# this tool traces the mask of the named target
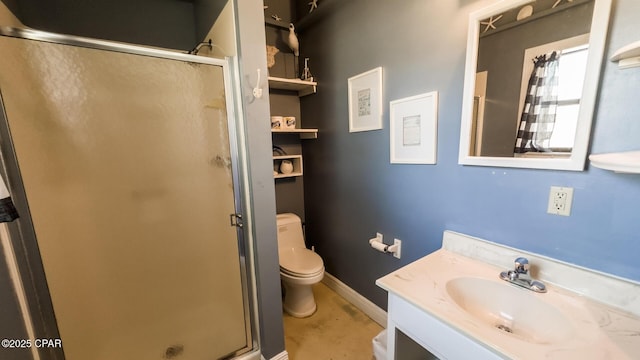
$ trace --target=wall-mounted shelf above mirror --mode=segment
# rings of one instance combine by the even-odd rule
[[[299,97],[300,97],[316,93],[317,82],[307,81],[301,80],[296,78],[292,79],[273,77],[268,77],[269,85],[270,89],[277,89],[291,91],[297,91]]]
[[[628,151],[628,152],[593,154],[588,157],[592,165],[596,167],[621,173],[627,173],[640,174],[640,151]]]
[[[610,60],[613,62],[618,62],[619,68],[623,69],[640,66],[640,41],[636,41],[621,48],[615,52],[612,56]]]
[[[272,129],[272,134],[299,134],[301,140],[302,139],[317,139],[318,135],[318,129],[301,129],[298,128],[294,129]]]

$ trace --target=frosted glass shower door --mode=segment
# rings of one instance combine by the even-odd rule
[[[20,39],[0,37],[0,89],[54,308],[66,358],[72,360],[218,359],[250,346],[237,235],[237,229],[230,225],[230,214],[236,213],[225,95],[223,67]]]

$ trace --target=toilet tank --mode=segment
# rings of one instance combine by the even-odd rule
[[[292,213],[277,214],[277,236],[279,249],[288,248],[305,248],[304,238],[303,237],[301,219],[296,215]]]

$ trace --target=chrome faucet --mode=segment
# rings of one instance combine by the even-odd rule
[[[529,262],[527,258],[520,257],[515,259],[515,263],[514,270],[504,271],[500,273],[500,278],[504,280],[514,284],[528,289],[537,292],[542,293],[546,292],[546,287],[541,281],[533,280],[529,274]]]

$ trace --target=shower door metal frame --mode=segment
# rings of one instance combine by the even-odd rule
[[[192,55],[175,51],[164,50],[123,43],[48,32],[36,30],[0,26],[0,36],[100,50],[222,67],[225,91],[226,112],[230,151],[235,211],[231,216],[240,215],[240,219],[245,219],[245,224],[235,225],[237,235],[242,293],[247,346],[230,354],[226,358],[232,358],[259,350],[258,333],[257,303],[255,296],[254,264],[251,255],[250,231],[246,230],[248,215],[242,205],[249,190],[242,180],[247,176],[246,164],[240,163],[246,160],[238,134],[242,134],[241,106],[234,99],[240,96],[237,58],[233,57],[221,59]],[[35,338],[60,338],[44,269],[27,200],[23,182],[9,129],[9,125],[0,88],[0,137],[8,141],[0,141],[0,173],[5,179],[16,206],[27,211],[21,214],[19,222],[8,223],[10,238],[18,263],[18,268],[32,322]],[[38,353],[45,359],[61,360],[65,359],[63,350],[59,348],[39,348]]]

